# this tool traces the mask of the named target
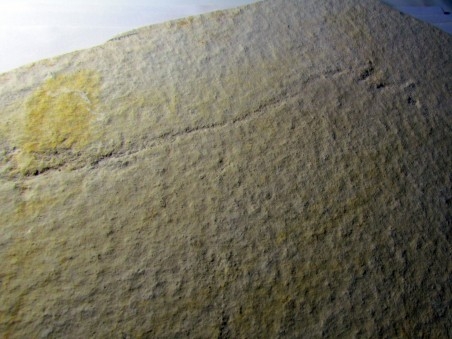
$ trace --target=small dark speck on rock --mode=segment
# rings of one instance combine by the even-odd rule
[[[414,99],[410,96],[407,98],[407,103],[410,105],[414,105],[416,104],[416,100]]]

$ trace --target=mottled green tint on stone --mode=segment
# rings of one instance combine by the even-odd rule
[[[91,121],[93,120],[98,103],[99,91],[99,77],[95,72],[83,70],[72,74],[59,74],[47,80],[29,96],[26,102],[26,120],[21,142],[20,152],[17,158],[19,169],[25,174],[42,171],[48,167],[53,167],[61,164],[62,160],[59,154],[69,150],[73,152],[81,151],[92,139],[92,128]]]

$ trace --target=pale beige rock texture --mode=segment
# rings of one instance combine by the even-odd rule
[[[451,262],[452,36],[371,0],[284,1],[276,0],[144,28],[120,36],[98,47],[46,60],[0,75],[0,338],[274,338],[278,337],[451,338]]]

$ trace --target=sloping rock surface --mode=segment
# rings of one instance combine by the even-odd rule
[[[305,337],[451,337],[451,293],[452,36],[371,0],[319,1],[274,0],[144,28],[116,37],[102,46],[43,61],[0,75],[0,336],[5,338],[188,337],[210,338]]]

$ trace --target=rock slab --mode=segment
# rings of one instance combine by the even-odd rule
[[[0,336],[5,338],[188,337],[204,338],[297,337],[452,337],[451,292],[452,37],[426,24],[403,15],[374,0],[318,1],[267,0],[248,6],[146,27],[117,37],[101,46],[42,61],[0,76]]]

